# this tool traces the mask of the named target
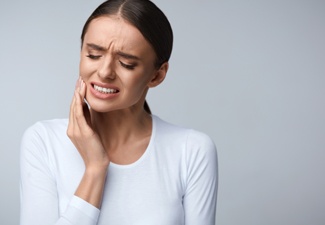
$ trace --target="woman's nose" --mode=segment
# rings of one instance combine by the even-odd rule
[[[97,73],[100,78],[104,80],[107,79],[115,79],[115,76],[114,63],[111,57],[106,57],[102,59],[102,62],[99,67]]]

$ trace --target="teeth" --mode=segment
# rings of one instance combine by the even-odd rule
[[[102,93],[108,94],[111,93],[117,93],[117,90],[108,88],[101,87],[96,85],[94,85],[94,89]]]

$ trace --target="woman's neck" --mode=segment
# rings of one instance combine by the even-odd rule
[[[143,108],[137,109],[130,108],[130,109],[119,110],[106,113],[99,113],[91,110],[92,125],[94,130],[97,132],[101,139],[104,146],[107,151],[118,151],[126,149],[125,146],[129,146],[131,144],[135,144],[145,139],[149,139],[151,135],[152,129],[152,120],[151,115],[146,112]]]

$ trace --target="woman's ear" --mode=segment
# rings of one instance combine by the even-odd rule
[[[166,76],[169,66],[168,62],[166,62],[162,64],[160,68],[156,71],[154,76],[153,77],[150,81],[148,85],[149,88],[155,87],[162,83]]]

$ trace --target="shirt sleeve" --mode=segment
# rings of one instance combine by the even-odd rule
[[[59,204],[57,187],[54,174],[51,172],[49,158],[46,146],[46,141],[44,137],[46,130],[40,123],[38,123],[26,130],[23,136],[21,144],[20,161],[20,172],[21,176],[20,181],[20,196],[21,200],[20,217],[20,225],[96,225],[99,217],[99,209],[76,196],[73,196],[64,213],[60,216],[59,209]]]
[[[218,178],[218,164],[216,147],[210,137],[202,133],[192,131],[188,137],[186,149],[186,186],[185,193],[183,197],[183,204],[185,216],[185,225],[195,225],[199,224],[210,225],[215,225],[216,209]]]

